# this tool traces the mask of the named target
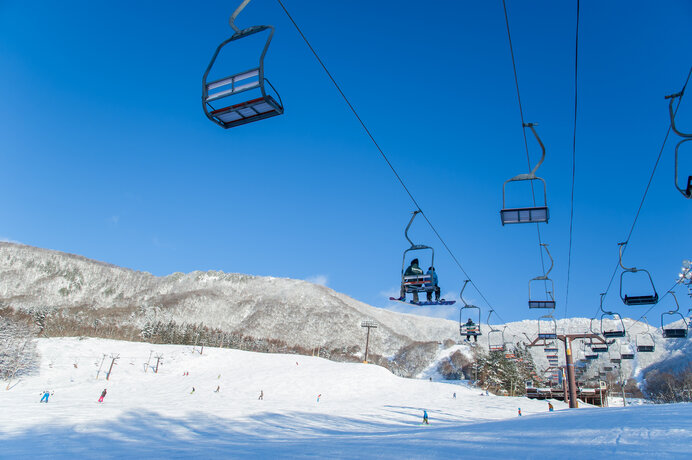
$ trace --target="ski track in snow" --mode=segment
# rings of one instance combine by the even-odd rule
[[[591,458],[663,456],[685,458],[692,435],[691,404],[655,405],[567,410],[562,402],[553,401],[557,412],[547,413],[547,402],[516,398],[480,395],[480,390],[453,384],[395,377],[385,369],[372,365],[337,363],[318,358],[295,355],[264,354],[207,347],[202,355],[192,352],[191,346],[157,345],[96,339],[57,338],[38,340],[42,358],[39,372],[0,394],[0,458],[434,458],[447,457],[502,458]],[[98,380],[96,374],[103,353],[121,353],[109,381],[105,381],[108,357]],[[158,374],[143,371],[151,349],[165,356]],[[38,403],[43,389],[55,391],[48,404]],[[421,426],[423,408],[429,412],[431,425]],[[96,402],[103,388],[109,389],[103,405]],[[257,400],[261,389],[266,399]],[[516,417],[519,406],[524,416]]]

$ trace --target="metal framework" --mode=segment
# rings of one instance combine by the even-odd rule
[[[367,328],[366,342],[364,358],[364,363],[367,363],[369,341],[370,329],[379,327],[378,326],[378,324],[374,321],[366,320],[361,322],[361,327]]]
[[[264,72],[264,59],[274,33],[274,26],[268,25],[252,26],[242,30],[237,27],[234,22],[239,13],[246,7],[250,0],[244,0],[230,17],[229,24],[235,33],[218,46],[203,76],[202,81],[203,85],[202,102],[204,113],[214,123],[226,129],[283,114],[284,110],[280,95],[265,77]],[[239,40],[268,30],[268,35],[260,56],[257,66],[214,81],[208,82],[209,74],[213,67],[222,48]],[[211,103],[223,101],[222,107],[216,108]],[[270,88],[273,95],[269,93]]]
[[[525,223],[539,223],[543,222],[547,223],[549,219],[549,213],[547,205],[547,192],[545,180],[536,176],[536,172],[545,159],[546,150],[534,127],[537,123],[524,123],[523,128],[530,127],[542,150],[542,155],[540,160],[528,174],[519,174],[504,182],[503,187],[503,207],[500,212],[502,225],[508,224]],[[533,181],[538,180],[543,183],[544,195],[544,205],[531,207],[511,208],[506,208],[506,186],[508,182],[523,181]]]

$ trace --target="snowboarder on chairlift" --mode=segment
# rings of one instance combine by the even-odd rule
[[[419,266],[419,260],[416,258],[414,258],[404,272],[404,276],[423,275],[423,270]],[[406,297],[405,287],[402,281],[399,301],[405,301]],[[419,303],[418,292],[413,291],[413,303]]]
[[[102,403],[107,393],[107,391],[105,388],[101,394],[100,398],[98,400],[99,403]]]
[[[471,334],[467,331],[475,327],[475,324],[471,318],[468,318],[468,320],[464,325],[466,329],[467,332],[466,337],[466,341],[470,341],[471,336],[473,336],[475,342],[477,343],[477,334]]]
[[[427,411],[425,410],[424,409],[423,420],[423,424],[429,424]]]
[[[440,301],[440,288],[438,285],[438,276],[433,266],[430,266],[426,274],[431,275],[432,285],[434,289],[435,295],[435,301],[438,302]],[[432,291],[429,291],[426,293],[427,297],[427,301],[430,302],[432,301]]]

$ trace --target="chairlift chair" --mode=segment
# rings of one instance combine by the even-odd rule
[[[549,274],[553,267],[554,263],[553,259],[548,249],[548,245],[542,242],[540,246],[544,247],[551,263],[550,267],[543,276],[539,276],[529,280],[528,287],[529,285],[529,297],[528,304],[529,308],[538,308],[555,309],[556,305],[554,298],[554,285],[553,280],[548,277]],[[532,297],[531,290],[532,283],[537,281],[542,281],[545,283],[550,283],[550,288],[546,292],[546,299],[536,299]]]
[[[601,329],[601,333],[604,338],[618,338],[625,337],[626,333],[625,327],[622,318],[619,314],[612,312],[603,310],[603,300],[606,294],[602,292],[600,303],[601,317],[600,321]],[[603,321],[611,321],[616,322],[615,327],[608,328],[608,322]],[[608,319],[609,316],[613,319]],[[618,328],[618,321],[620,326]]]
[[[203,89],[202,102],[205,115],[216,124],[226,129],[283,114],[284,110],[280,96],[271,83],[265,78],[264,65],[264,59],[274,33],[274,27],[270,25],[252,26],[241,30],[233,23],[237,16],[251,0],[244,0],[231,17],[229,22],[235,33],[218,46],[203,76]],[[262,32],[267,31],[268,35],[256,66],[213,81],[208,81],[209,74],[213,67],[222,48],[231,44],[235,45],[240,40]]]
[[[679,311],[679,304],[675,295],[674,291],[668,291],[673,297],[675,301],[676,305],[676,309],[661,313],[661,324],[662,334],[664,338],[670,339],[687,338],[688,334],[688,325],[686,320],[684,316]],[[664,317],[667,316],[680,317],[684,327],[678,327],[672,326],[664,327]]]
[[[678,142],[675,148],[675,154],[674,183],[676,188],[684,197],[688,199],[692,198],[692,175],[688,176],[687,184],[685,188],[680,187],[678,180],[679,154],[679,149],[682,144],[688,141],[692,140],[692,134],[684,133],[678,130],[675,124],[675,112],[673,109],[673,104],[675,99],[682,96],[683,92],[681,92],[664,97],[670,99],[669,106],[669,113],[671,121],[671,127],[673,131],[683,139]]]
[[[538,333],[537,335],[539,339],[553,340],[557,338],[557,323],[555,319],[552,315],[544,315],[538,318]],[[541,322],[548,322],[553,326],[549,328],[545,325],[541,328]]]
[[[542,157],[529,174],[520,174],[504,182],[503,187],[503,207],[500,212],[502,225],[508,224],[527,223],[539,223],[543,222],[547,223],[549,219],[549,213],[547,205],[547,193],[545,180],[535,175],[537,170],[543,162],[545,158],[545,148],[534,127],[536,123],[524,123],[523,128],[529,127],[532,131],[538,142],[542,150]],[[543,183],[544,195],[544,205],[531,207],[511,208],[506,208],[506,187],[507,183],[515,181],[532,181],[539,180]]]
[[[481,324],[481,311],[480,307],[468,304],[463,297],[463,293],[467,285],[470,280],[465,280],[464,284],[460,293],[460,299],[464,305],[460,309],[460,317],[459,321],[460,327],[460,336],[478,336],[482,335],[480,324]],[[463,319],[464,317],[475,318],[477,315],[478,321],[473,325],[468,325]],[[463,310],[467,310],[466,314]]]
[[[488,316],[487,324],[490,329],[488,333],[488,346],[490,352],[497,351],[504,351],[504,342],[505,344],[504,335],[504,330],[501,330],[493,328],[490,323],[490,318],[492,314],[493,310],[490,310]]]
[[[647,319],[644,316],[643,319],[647,327],[647,330],[636,335],[635,338],[635,346],[637,352],[646,353],[650,353],[655,351],[655,341],[653,336],[650,332],[650,327]],[[644,338],[648,335],[648,340]]]
[[[413,251],[430,251],[431,255],[431,259],[430,266],[434,266],[434,248],[424,245],[414,244],[408,235],[408,232],[415,218],[421,211],[417,210],[412,213],[412,216],[405,230],[405,237],[411,245],[411,246],[404,251],[402,261],[401,280],[401,284],[405,293],[426,293],[435,291],[435,287],[433,283],[431,274],[405,275],[407,265],[406,262],[408,254]],[[455,302],[450,301],[450,304]]]
[[[627,242],[619,243],[619,263],[623,270],[620,279],[620,296],[624,304],[629,306],[652,305],[658,303],[659,297],[650,274],[647,270],[641,269],[634,267],[629,268],[624,266],[622,262],[622,255],[624,246],[628,243]],[[647,275],[653,292],[652,294],[645,295],[629,296],[625,293],[623,293],[623,280],[626,273],[636,274],[634,273],[641,272]]]

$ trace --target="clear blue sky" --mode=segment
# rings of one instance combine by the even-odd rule
[[[158,275],[208,269],[326,281],[326,285],[373,305],[397,309],[385,300],[398,286],[402,251],[408,246],[402,232],[414,207],[275,1],[254,0],[237,21],[239,25],[274,24],[277,30],[266,60],[266,75],[279,90],[287,110],[283,116],[225,131],[207,120],[201,110],[201,77],[216,46],[232,33],[226,21],[238,2],[28,2],[0,1],[0,217],[2,238],[77,254]],[[501,1],[286,1],[286,5],[362,115],[423,208],[481,290],[505,321],[538,317],[526,307],[528,279],[541,274],[535,225],[500,226],[502,182],[527,168]],[[679,91],[692,62],[692,2],[666,1],[581,2],[576,188],[572,269],[568,315],[593,316],[617,260],[617,243],[626,237],[668,126],[666,94]],[[537,122],[548,153],[539,175],[547,180],[551,220],[541,231],[555,259],[554,277],[559,317],[564,315],[569,227],[573,101],[575,2],[509,0],[508,7],[526,120]],[[660,292],[672,286],[683,259],[692,257],[689,234],[692,205],[673,188],[673,137],[665,150],[627,253],[627,264],[649,269]],[[437,267],[444,296],[457,294],[465,278],[422,219],[411,229],[412,238],[437,248]],[[622,306],[615,284],[607,305],[627,316],[639,316],[644,309]],[[692,95],[687,95],[679,111],[679,126],[692,132]],[[686,149],[682,172],[692,173],[692,146]],[[455,318],[457,307],[421,312]],[[669,298],[650,315],[652,322],[669,303]],[[529,136],[532,159],[535,163],[539,149]],[[486,308],[478,293],[468,290],[469,297]]]

